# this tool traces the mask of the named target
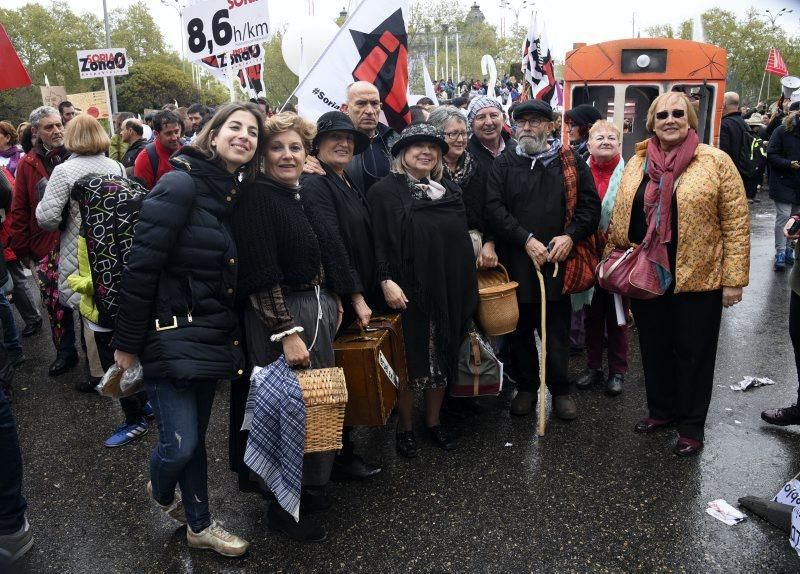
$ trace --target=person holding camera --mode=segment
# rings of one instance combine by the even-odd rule
[[[789,310],[789,332],[794,352],[795,363],[800,374],[800,270],[797,263],[797,251],[800,244],[795,243],[795,262],[790,273],[790,282],[791,290]],[[761,417],[765,422],[779,426],[784,426],[796,424],[800,424],[800,387],[798,393],[798,402],[788,407],[769,409],[762,412]],[[800,215],[794,215],[788,219],[782,231],[786,239],[793,240],[800,238]]]

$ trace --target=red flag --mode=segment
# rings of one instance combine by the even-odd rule
[[[3,26],[0,23],[0,68],[3,72],[0,75],[0,91],[29,86],[32,82],[27,72],[15,50]]]
[[[769,53],[768,60],[764,71],[781,77],[789,75],[789,73],[785,63],[779,52],[773,47],[772,47]]]

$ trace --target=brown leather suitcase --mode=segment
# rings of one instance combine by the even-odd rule
[[[400,380],[393,368],[394,351],[389,329],[376,329],[363,332],[353,332],[349,330],[334,341],[336,365],[344,370],[348,393],[348,398],[344,422],[345,426],[383,426],[389,417],[395,404]]]
[[[405,346],[401,314],[398,313],[394,314],[372,316],[367,332],[374,329],[387,329],[390,333],[390,337],[393,353],[391,364],[400,381],[399,389],[405,389],[407,384],[408,378],[405,349]],[[359,322],[355,322],[347,329],[346,333],[358,333],[362,331],[358,323]]]

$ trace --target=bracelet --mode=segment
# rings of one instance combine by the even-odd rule
[[[299,333],[304,331],[303,327],[297,326],[282,332],[275,334],[270,337],[270,342],[280,342],[284,338],[295,333]]]

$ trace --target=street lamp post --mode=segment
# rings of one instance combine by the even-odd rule
[[[114,76],[109,76],[106,80],[106,86],[110,95],[110,105],[112,114],[117,113],[118,109],[117,104],[117,100],[115,80]],[[109,50],[111,48],[110,35],[109,18],[108,17],[107,4],[106,0],[103,0],[103,9],[105,33],[106,46]]]
[[[184,33],[182,19],[182,14],[185,7],[179,0],[161,0],[161,3],[166,6],[175,8],[179,18],[178,22],[181,38],[181,56],[183,71],[185,72],[186,59],[185,54],[185,46]]]

